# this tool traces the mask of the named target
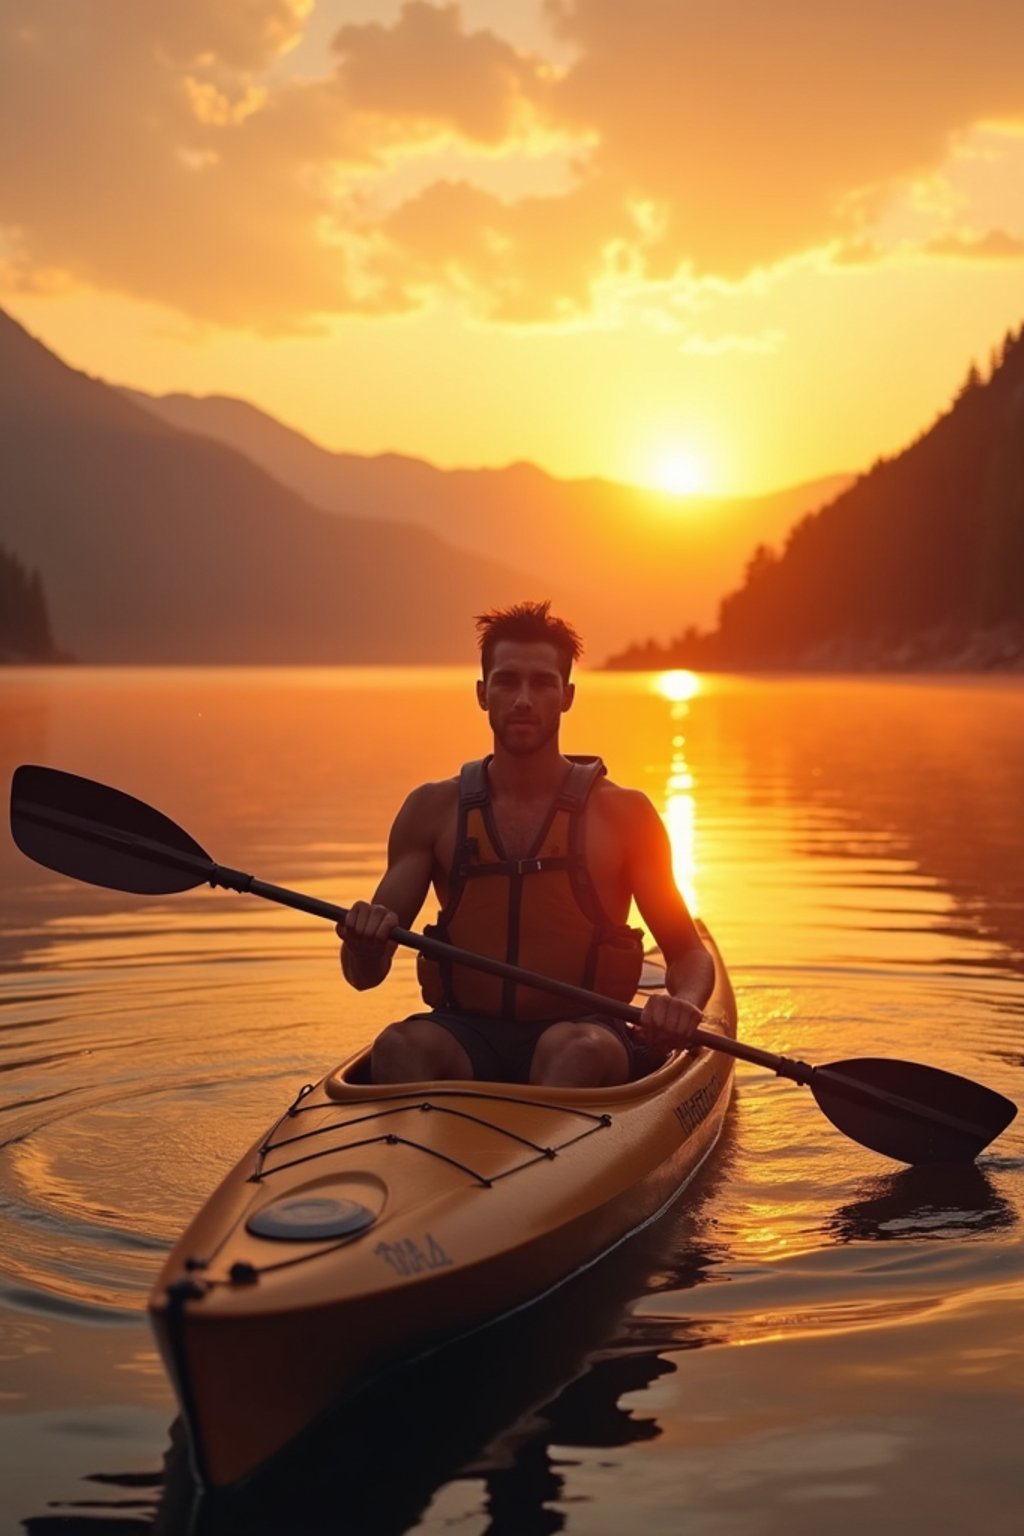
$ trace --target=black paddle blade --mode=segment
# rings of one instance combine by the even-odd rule
[[[46,767],[25,764],[16,769],[11,785],[11,832],[18,849],[41,865],[86,883],[139,894],[167,894],[191,889],[207,881],[214,865],[208,854],[172,820],[135,798],[89,779]]]
[[[1018,1109],[1009,1099],[973,1081],[938,1069],[900,1060],[869,1059],[840,1061],[814,1070],[809,1085],[822,1111],[845,1135],[878,1152],[906,1164],[969,1163],[1014,1119]]]

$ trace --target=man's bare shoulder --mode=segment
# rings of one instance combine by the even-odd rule
[[[454,779],[424,783],[410,792],[394,819],[389,839],[389,856],[391,862],[417,850],[434,850],[454,823],[458,802],[458,780]]]
[[[640,790],[620,785],[608,778],[602,778],[595,786],[591,801],[602,815],[619,825],[632,827],[649,821],[653,817],[657,818],[657,813],[649,797]]]
[[[447,779],[423,783],[411,791],[402,806],[397,819],[412,823],[431,822],[448,816],[458,803],[459,786],[457,776]]]

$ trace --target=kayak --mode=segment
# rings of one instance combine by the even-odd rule
[[[188,1429],[195,1475],[208,1487],[228,1487],[250,1477],[326,1412],[385,1372],[526,1307],[588,1267],[658,1217],[682,1193],[718,1140],[732,1088],[732,1058],[712,1048],[674,1053],[642,1079],[609,1088],[575,1089],[454,1081],[378,1086],[371,1082],[366,1048],[299,1095],[221,1184],[169,1254],[148,1301],[154,1329]],[[706,1028],[735,1038],[737,1006],[720,953],[702,928],[716,967],[716,984],[706,1009]]]

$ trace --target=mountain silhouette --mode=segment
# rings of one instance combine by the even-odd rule
[[[530,573],[535,590],[576,589],[571,614],[585,634],[591,657],[623,643],[641,621],[667,632],[682,611],[692,623],[709,621],[722,594],[738,581],[755,544],[782,537],[802,514],[829,501],[852,477],[836,476],[758,498],[681,497],[602,479],[560,480],[525,462],[498,469],[440,469],[422,460],[397,454],[369,456],[331,452],[247,402],[229,397],[174,394],[156,397],[128,390],[125,395],[166,423],[232,446],[310,502],[331,512],[402,520],[431,531],[463,550],[504,558]]]
[[[485,606],[539,594],[516,566],[451,548],[427,530],[389,520],[332,515],[315,508],[235,450],[168,425],[105,384],[67,366],[0,311],[0,447],[5,493],[0,509],[0,543],[24,566],[40,573],[59,644],[85,662],[341,663],[469,660],[472,654],[471,616]]]
[[[706,634],[689,627],[665,647],[653,642],[632,646],[612,661],[619,666],[975,668],[1024,666],[1024,330],[1006,336],[986,381],[974,364],[952,404],[927,431],[895,458],[880,461],[830,504],[796,524],[779,553],[764,544],[753,552],[742,584],[720,602],[717,629]]]

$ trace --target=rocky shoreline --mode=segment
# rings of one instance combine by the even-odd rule
[[[21,667],[67,666],[77,664],[78,658],[72,654],[56,651],[44,655],[19,653],[8,648],[0,647],[0,666]]]
[[[602,670],[660,670],[686,668],[701,671],[785,671],[819,673],[1024,673],[1024,625],[1010,623],[965,633],[941,626],[895,640],[867,640],[863,637],[837,636],[796,654],[762,653],[756,656],[726,656],[716,653],[715,636],[693,636],[678,644],[662,646],[653,641],[633,647],[605,661]]]

